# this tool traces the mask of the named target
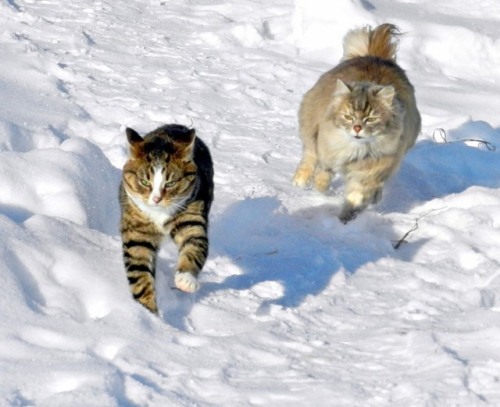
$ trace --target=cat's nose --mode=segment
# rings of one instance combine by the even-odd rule
[[[161,197],[159,196],[153,196],[152,201],[153,199],[153,202],[157,204],[158,203],[161,201]]]
[[[359,125],[354,125],[353,128],[356,133],[359,133],[362,129],[363,128]]]

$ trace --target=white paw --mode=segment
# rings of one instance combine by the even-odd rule
[[[293,178],[292,183],[293,185],[297,187],[304,188],[306,184],[306,182],[302,180],[294,179]]]
[[[199,289],[199,284],[197,278],[189,272],[181,272],[177,271],[175,274],[175,284],[178,289],[185,292],[189,293],[193,293]]]
[[[346,201],[348,201],[352,206],[357,207],[361,206],[363,205],[365,201],[365,197],[363,193],[359,191],[350,191],[346,196]]]
[[[297,172],[292,181],[292,183],[294,186],[301,187],[301,188],[305,187],[308,181],[308,179]]]
[[[296,186],[303,188],[306,186],[312,176],[314,169],[312,168],[305,167],[301,166],[297,169],[292,181],[293,185]]]

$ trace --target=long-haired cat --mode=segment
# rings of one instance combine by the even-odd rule
[[[299,112],[299,127],[303,148],[303,155],[293,180],[296,185],[305,186],[312,177],[316,189],[323,192],[330,186],[332,176],[337,172],[343,175],[345,180],[345,198],[339,217],[345,224],[354,218],[370,204],[380,201],[384,184],[391,175],[395,173],[406,151],[413,146],[421,128],[421,121],[414,94],[414,90],[405,73],[396,63],[397,27],[390,24],[383,24],[374,29],[367,27],[350,31],[345,37],[343,59],[339,65],[322,75],[314,86],[304,95]]]
[[[142,137],[134,129],[127,128],[126,133],[130,147],[130,156],[124,167],[119,193],[121,212],[121,233],[123,245],[123,257],[130,290],[134,298],[152,312],[157,314],[157,305],[155,291],[156,258],[163,238],[168,234],[178,246],[178,258],[174,281],[178,289],[187,292],[195,292],[199,286],[197,278],[207,258],[209,245],[207,233],[209,211],[213,198],[213,165],[208,148],[195,134],[195,130],[181,125],[171,124],[159,128]]]

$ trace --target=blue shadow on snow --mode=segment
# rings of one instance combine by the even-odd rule
[[[416,205],[452,194],[463,192],[473,186],[492,188],[500,188],[500,129],[494,129],[488,123],[480,121],[469,121],[458,128],[448,132],[445,142],[422,141],[417,143],[406,155],[399,171],[387,184],[379,210],[394,212],[407,212]],[[493,151],[488,149],[484,142],[489,143],[490,148],[497,148]],[[482,140],[482,142],[468,140]]]
[[[352,274],[362,265],[393,254],[394,250],[389,239],[382,239],[377,235],[362,233],[366,222],[343,225],[332,212],[331,207],[311,208],[290,214],[282,206],[278,199],[271,197],[262,197],[240,201],[231,206],[221,217],[213,222],[211,232],[212,254],[229,257],[244,273],[226,277],[221,284],[204,284],[207,293],[216,290],[224,289],[247,290],[260,283],[271,281],[279,282],[283,288],[283,296],[266,302],[288,307],[297,307],[308,295],[318,295],[325,289],[334,275],[341,270]]]

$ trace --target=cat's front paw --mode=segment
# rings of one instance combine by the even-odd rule
[[[302,188],[306,186],[313,174],[314,170],[314,168],[309,166],[304,165],[300,165],[297,169],[292,181],[294,185]]]
[[[317,191],[324,193],[329,187],[331,183],[332,179],[332,173],[331,171],[321,170],[317,170],[314,175],[314,185]]]
[[[184,292],[191,293],[196,292],[199,288],[199,284],[197,279],[194,275],[189,272],[184,272],[176,271],[174,279],[176,287],[180,290]]]

